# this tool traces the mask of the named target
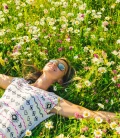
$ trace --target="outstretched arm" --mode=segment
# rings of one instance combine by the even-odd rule
[[[80,114],[81,115],[83,115],[84,111],[91,113],[89,114],[91,115],[87,118],[94,118],[99,116],[99,117],[103,118],[104,121],[108,121],[109,119],[112,120],[116,120],[116,114],[114,113],[102,111],[93,111],[78,105],[72,103],[68,101],[63,99],[64,100],[61,100],[58,104],[58,105],[60,108],[61,109],[57,110],[57,107],[54,107],[51,111],[51,112],[61,115],[65,117],[74,117],[74,116],[76,112]]]
[[[15,77],[8,76],[3,74],[0,74],[0,88],[5,89],[6,89],[8,85],[13,81],[11,80]]]

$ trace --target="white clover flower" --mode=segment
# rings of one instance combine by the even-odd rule
[[[116,3],[120,3],[120,0],[116,0],[115,4]]]
[[[108,30],[108,28],[104,27],[104,31],[107,32]]]
[[[83,3],[83,4],[79,6],[79,10],[85,10],[86,8],[86,3]]]
[[[111,105],[115,104],[114,103],[113,99],[111,99]]]
[[[16,30],[17,30],[23,27],[25,25],[22,23],[18,23],[20,24],[17,24]]]
[[[95,138],[96,137],[101,137],[103,132],[102,133],[101,129],[98,129],[94,131]]]
[[[88,47],[84,47],[84,52],[86,52],[90,49]]]
[[[93,84],[88,80],[87,79],[84,83],[85,85],[89,87],[90,86]]]
[[[53,128],[53,122],[51,121],[49,121],[45,123],[45,127],[49,129]]]
[[[73,27],[69,27],[68,30],[68,32],[73,32]]]
[[[111,7],[113,10],[115,8],[116,4],[112,4]]]
[[[80,23],[77,19],[74,23],[75,25],[79,25]]]
[[[16,6],[16,9],[19,10],[20,8],[20,6]]]
[[[83,117],[86,118],[90,116],[90,112],[88,111],[84,111],[83,113]]]
[[[45,6],[42,4],[39,6],[42,8]]]
[[[106,19],[105,20],[109,21],[110,19],[110,17],[108,16],[104,18]]]
[[[111,122],[110,125],[110,127],[112,130],[116,128],[117,126],[116,122]]]
[[[49,9],[52,11],[55,11],[55,8],[53,7]]]
[[[117,77],[117,79],[120,79],[120,74],[118,74]]]
[[[39,21],[35,21],[35,24],[36,26],[39,25]]]
[[[119,135],[120,133],[120,127],[116,127],[115,130],[116,130]]]
[[[104,109],[104,105],[100,103],[98,103],[98,106],[103,109]]]
[[[5,29],[1,29],[0,32],[0,36],[4,36],[5,34]]]
[[[101,11],[105,11],[105,8],[101,8]]]
[[[104,38],[99,38],[99,41],[103,42],[104,40]]]
[[[34,3],[35,0],[26,0],[26,3],[30,4],[30,5]]]
[[[93,34],[92,36],[91,34],[91,38],[94,39],[97,37]]]
[[[61,7],[66,8],[68,6],[68,2],[63,2],[63,6]]]
[[[5,21],[5,18],[1,18],[0,21],[3,22]]]
[[[120,39],[119,39],[115,42],[118,44],[120,44]]]
[[[99,67],[98,70],[100,73],[106,73],[107,71],[105,67]]]
[[[75,57],[74,55],[74,59],[78,59],[79,58],[77,54]]]
[[[75,28],[74,33],[78,34],[80,31],[81,30],[76,29]]]
[[[119,65],[115,67],[117,68],[116,69],[120,71],[120,65]]]
[[[65,138],[64,135],[65,134],[59,134],[61,135],[54,137],[57,138]]]
[[[98,58],[94,57],[91,59],[92,63],[99,65],[100,64],[100,60]]]
[[[113,55],[118,55],[118,52],[115,50],[111,52]]]
[[[46,9],[45,8],[43,12],[45,13],[43,14],[48,14],[48,10]]]
[[[91,13],[91,10],[87,10],[86,13],[89,14]]]
[[[76,8],[77,7],[77,3],[73,3],[73,7]]]
[[[116,79],[117,80],[114,76],[111,80],[115,83],[116,83]]]
[[[97,123],[102,123],[103,119],[100,117],[96,117],[95,120]]]
[[[3,13],[4,12],[5,13],[9,13],[9,10],[8,9],[4,9]]]
[[[20,18],[23,14],[22,13],[18,13],[18,15]]]
[[[32,134],[33,133],[29,130],[26,130],[25,135],[26,136],[30,137]]]
[[[25,7],[26,5],[26,3],[22,2],[21,5],[21,7]]]
[[[108,26],[109,22],[108,24],[108,21],[103,21],[102,23],[102,27],[104,27]]]
[[[94,51],[91,49],[88,51],[92,54]]]
[[[79,135],[81,136],[78,138],[87,138],[83,135]]]

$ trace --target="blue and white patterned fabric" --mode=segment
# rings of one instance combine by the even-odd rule
[[[22,138],[25,134],[26,130],[31,130],[36,127],[39,123],[53,115],[55,115],[53,113],[49,113],[52,108],[56,105],[58,104],[58,99],[62,99],[61,98],[52,92],[48,92],[46,91],[30,85],[25,79],[21,78],[14,78],[12,81],[12,82],[7,88],[5,91],[4,95],[0,99],[0,137],[2,138],[6,137],[7,138]]]

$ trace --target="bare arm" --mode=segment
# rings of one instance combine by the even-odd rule
[[[8,85],[13,81],[11,80],[15,77],[8,76],[3,74],[0,74],[0,88],[5,89],[9,86]]]
[[[76,112],[80,114],[81,115],[83,115],[83,112],[86,111],[90,113],[89,119],[90,118],[94,118],[99,116],[99,117],[103,118],[104,121],[108,121],[110,119],[115,120],[113,119],[117,120],[115,118],[116,114],[114,113],[102,111],[93,111],[88,109],[81,106],[76,105],[66,100],[61,100],[58,105],[60,108],[60,110],[57,110],[55,106],[51,111],[51,112],[61,115],[65,117],[74,117],[74,116]]]

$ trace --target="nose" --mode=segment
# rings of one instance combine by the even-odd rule
[[[53,62],[53,66],[55,66],[56,67],[58,63],[57,62]]]

